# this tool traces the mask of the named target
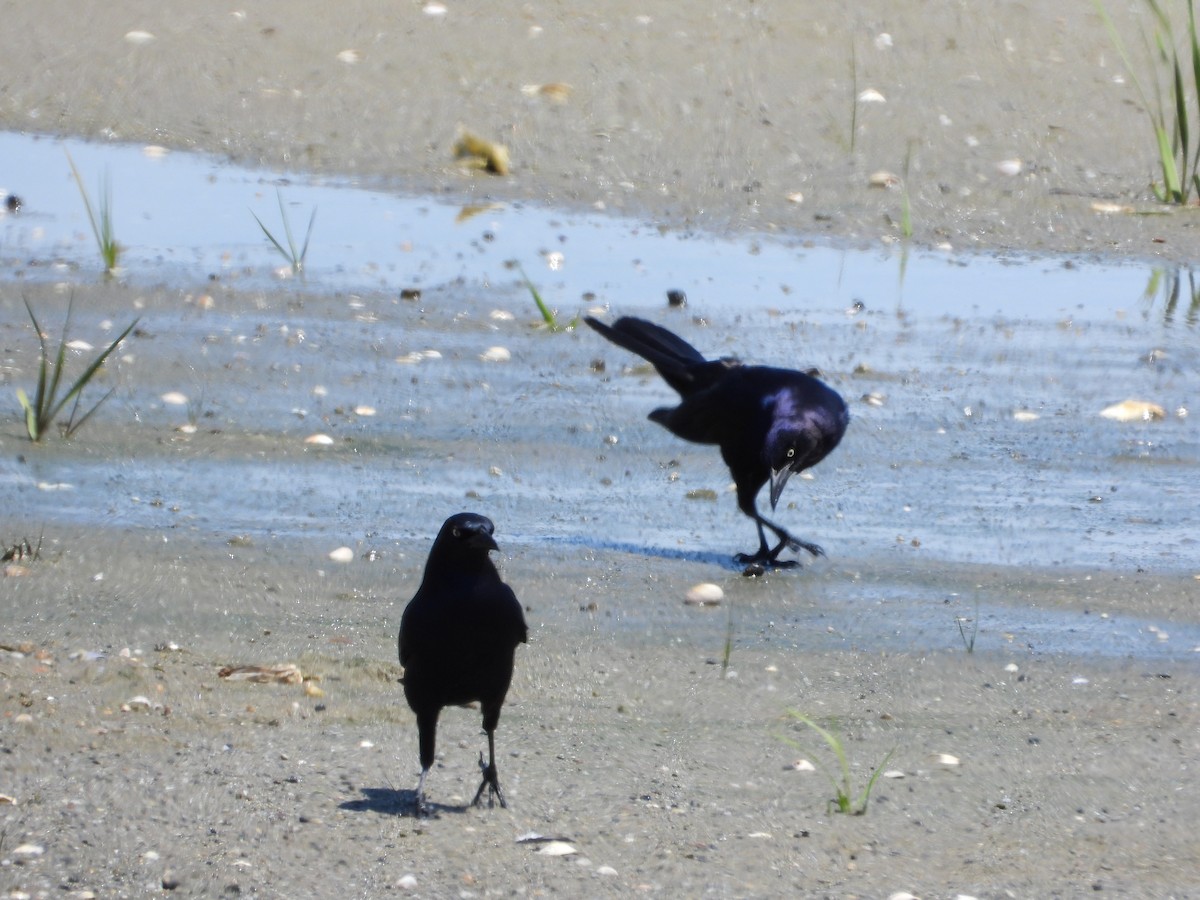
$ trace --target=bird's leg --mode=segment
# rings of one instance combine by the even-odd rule
[[[482,750],[480,754],[479,764],[482,774],[482,781],[472,802],[473,806],[478,805],[482,796],[484,789],[488,787],[488,805],[491,809],[493,805],[493,796],[499,800],[501,808],[508,808],[498,782],[498,775],[494,759],[494,732],[489,729],[488,734],[489,753],[488,764],[484,764]]]
[[[760,541],[759,550],[754,554],[738,554],[734,560],[740,564],[767,564],[779,568],[789,568],[799,565],[797,560],[779,560],[778,556],[786,547],[797,552],[802,549],[817,557],[825,555],[823,549],[818,545],[795,538],[782,528],[764,517],[754,508],[750,514],[755,521]],[[769,548],[765,535],[764,526],[773,531],[780,540],[775,547]]]
[[[430,811],[425,801],[424,786],[429,769],[423,768],[420,775],[416,791],[416,803],[415,816],[418,818],[424,818],[429,816]]]

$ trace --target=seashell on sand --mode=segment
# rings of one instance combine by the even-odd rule
[[[480,359],[485,362],[508,362],[511,358],[511,353],[508,349],[499,346],[495,346],[489,348],[480,355]]]
[[[321,433],[311,435],[304,439],[305,444],[324,446],[332,445],[334,442],[333,438],[328,435]]]
[[[350,563],[354,558],[354,551],[349,547],[343,546],[331,551],[328,555],[330,560],[340,563]]]
[[[1121,422],[1144,421],[1160,420],[1165,418],[1165,409],[1159,405],[1151,402],[1129,399],[1105,408],[1100,414],[1104,418]]]
[[[553,840],[546,843],[538,849],[537,853],[549,856],[565,856],[577,853],[576,847],[564,841]]]
[[[684,600],[687,605],[698,606],[702,607],[719,605],[724,597],[723,589],[718,585],[711,583],[699,583],[688,590]]]

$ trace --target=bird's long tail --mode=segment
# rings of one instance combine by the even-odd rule
[[[621,317],[610,326],[590,316],[584,319],[591,327],[611,342],[638,355],[652,364],[664,379],[681,394],[686,394],[693,385],[697,366],[705,366],[706,360],[698,350],[670,331],[654,323],[634,317]]]

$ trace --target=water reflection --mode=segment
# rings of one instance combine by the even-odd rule
[[[464,205],[403,196],[383,184],[373,191],[350,179],[332,181],[235,167],[209,156],[179,153],[145,153],[146,148],[0,133],[0,158],[6,162],[0,194],[21,197],[20,212],[0,212],[0,260],[4,277],[47,280],[100,271],[101,266],[65,151],[69,151],[86,180],[106,172],[112,183],[116,237],[123,246],[123,277],[131,281],[189,287],[211,280],[245,288],[274,289],[280,285],[280,252],[264,235],[256,218],[280,235],[277,189],[285,185],[286,213],[299,233],[313,209],[320,213],[304,268],[307,289],[401,291],[455,282],[520,285],[513,261],[520,262],[562,312],[596,301],[622,308],[658,303],[673,288],[708,308],[766,308],[793,310],[864,302],[868,308],[963,317],[990,316],[1047,320],[1120,315],[1140,308],[1144,318],[1194,327],[1198,313],[1193,273],[1187,270],[1148,269],[1138,264],[1076,259],[920,251],[907,245],[850,249],[779,236],[725,237],[671,230],[657,224],[472,199]]]
[[[1151,274],[1142,298],[1153,314],[1153,308],[1161,301],[1163,323],[1168,326],[1174,324],[1181,311],[1181,300],[1183,301],[1182,318],[1187,327],[1195,327],[1200,314],[1200,289],[1197,289],[1195,271],[1184,267],[1164,268],[1155,267],[1151,270]]]

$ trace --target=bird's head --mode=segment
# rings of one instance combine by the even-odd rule
[[[499,549],[493,537],[494,529],[493,522],[485,516],[474,513],[459,513],[447,519],[438,536],[437,543],[461,549],[479,551],[485,554],[489,551]]]
[[[816,442],[809,429],[784,425],[773,429],[768,435],[765,450],[766,459],[770,470],[769,483],[769,497],[771,508],[775,508],[785,486],[791,475],[804,469],[812,463],[811,457],[816,446]]]

